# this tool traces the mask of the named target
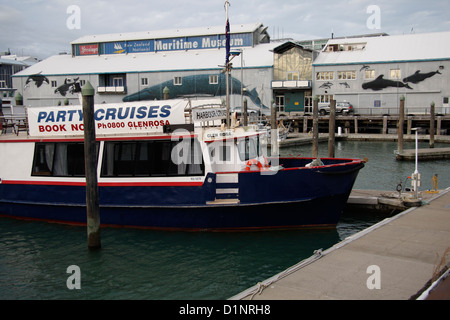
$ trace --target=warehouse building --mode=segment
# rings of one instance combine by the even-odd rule
[[[319,103],[326,104],[333,98],[338,102],[348,102],[352,104],[358,114],[397,114],[401,95],[405,97],[406,112],[410,114],[417,114],[429,112],[429,105],[434,101],[437,112],[446,114],[450,113],[449,109],[450,87],[450,32],[441,32],[437,33],[389,36],[331,39],[320,53],[313,63],[313,95],[319,97]]]
[[[79,104],[79,90],[88,80],[96,90],[95,103],[108,103],[163,99],[163,90],[172,98],[183,96],[225,96],[225,77],[223,71],[225,60],[225,26],[201,28],[84,36],[72,42],[72,53],[53,56],[13,76],[14,87],[23,95],[25,106],[46,106],[66,104]],[[260,23],[230,26],[231,50],[234,56],[231,75],[232,107],[240,106],[244,96],[249,102],[249,107],[269,107],[272,99],[271,85],[273,70],[273,54],[271,50],[277,45],[272,43],[266,28]]]

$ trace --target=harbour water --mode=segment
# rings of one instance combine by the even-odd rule
[[[67,226],[42,222],[22,221],[0,217],[0,299],[106,299],[199,300],[226,299],[280,272],[313,254],[314,250],[327,248],[353,234],[381,220],[385,216],[362,213],[345,213],[336,229],[326,230],[305,230],[240,233],[199,233],[169,232],[115,228],[105,228],[101,229],[102,249],[97,251],[87,250],[86,228]],[[407,178],[414,170],[415,162],[397,162],[394,155],[396,142],[347,142],[336,142],[336,157],[370,158],[365,168],[361,170],[354,188],[394,191],[399,182],[410,188]],[[422,175],[422,191],[431,188],[432,175],[438,174],[440,188],[450,187],[450,160],[419,162],[419,171]],[[67,282],[72,273],[67,273],[67,268],[73,265],[80,267],[80,289],[68,289]],[[311,156],[311,146],[299,146],[280,150],[283,155],[296,155]],[[319,156],[327,156],[326,143],[319,146]],[[414,144],[405,143],[405,148],[414,148]]]

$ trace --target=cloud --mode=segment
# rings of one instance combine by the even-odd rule
[[[70,42],[85,35],[198,27],[225,24],[224,0],[199,1],[174,0],[162,2],[154,0],[141,1],[135,0],[22,0],[14,1],[0,0],[0,35],[1,51],[5,51],[9,48],[14,52],[27,54],[45,58],[63,51],[70,51]],[[229,11],[231,24],[244,24],[260,22],[267,26],[269,33],[277,32],[298,40],[330,37],[332,30],[336,36],[345,36],[378,32],[385,32],[391,34],[400,34],[410,32],[413,27],[416,32],[426,32],[447,31],[450,27],[448,16],[450,5],[449,0],[433,0],[432,4],[418,0],[319,0],[313,1],[283,0],[248,0],[244,1],[230,0],[231,6]],[[381,30],[369,30],[366,24],[369,14],[365,11],[369,5],[378,5],[381,11]],[[71,4],[80,7],[81,19],[80,29],[68,29],[66,23],[69,16],[67,9]]]

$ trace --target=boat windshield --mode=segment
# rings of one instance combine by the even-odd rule
[[[252,137],[247,137],[240,139],[238,139],[237,144],[239,155],[241,161],[248,161],[249,159],[253,159],[263,155],[259,136],[256,136]]]

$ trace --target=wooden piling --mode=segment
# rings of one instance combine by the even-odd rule
[[[403,152],[403,141],[404,121],[404,115],[405,97],[401,95],[400,100],[399,113],[399,117],[397,126],[398,138],[398,152],[401,153]]]
[[[429,146],[430,148],[434,148],[434,144],[435,126],[435,104],[433,101],[430,105],[430,137]]]
[[[333,158],[335,157],[335,130],[336,110],[336,100],[332,99],[330,103],[330,108],[329,125],[329,129],[328,150],[328,157]]]
[[[99,204],[98,195],[97,168],[97,157],[94,112],[94,97],[95,91],[88,80],[82,89],[83,120],[84,128],[84,154],[85,166],[86,188],[87,229],[88,245],[88,249],[97,249],[101,247],[100,226]]]
[[[313,133],[313,142],[312,153],[312,157],[317,158],[318,158],[318,140],[319,136],[318,127],[318,99],[319,99],[316,95],[313,100],[313,129],[312,127]]]

